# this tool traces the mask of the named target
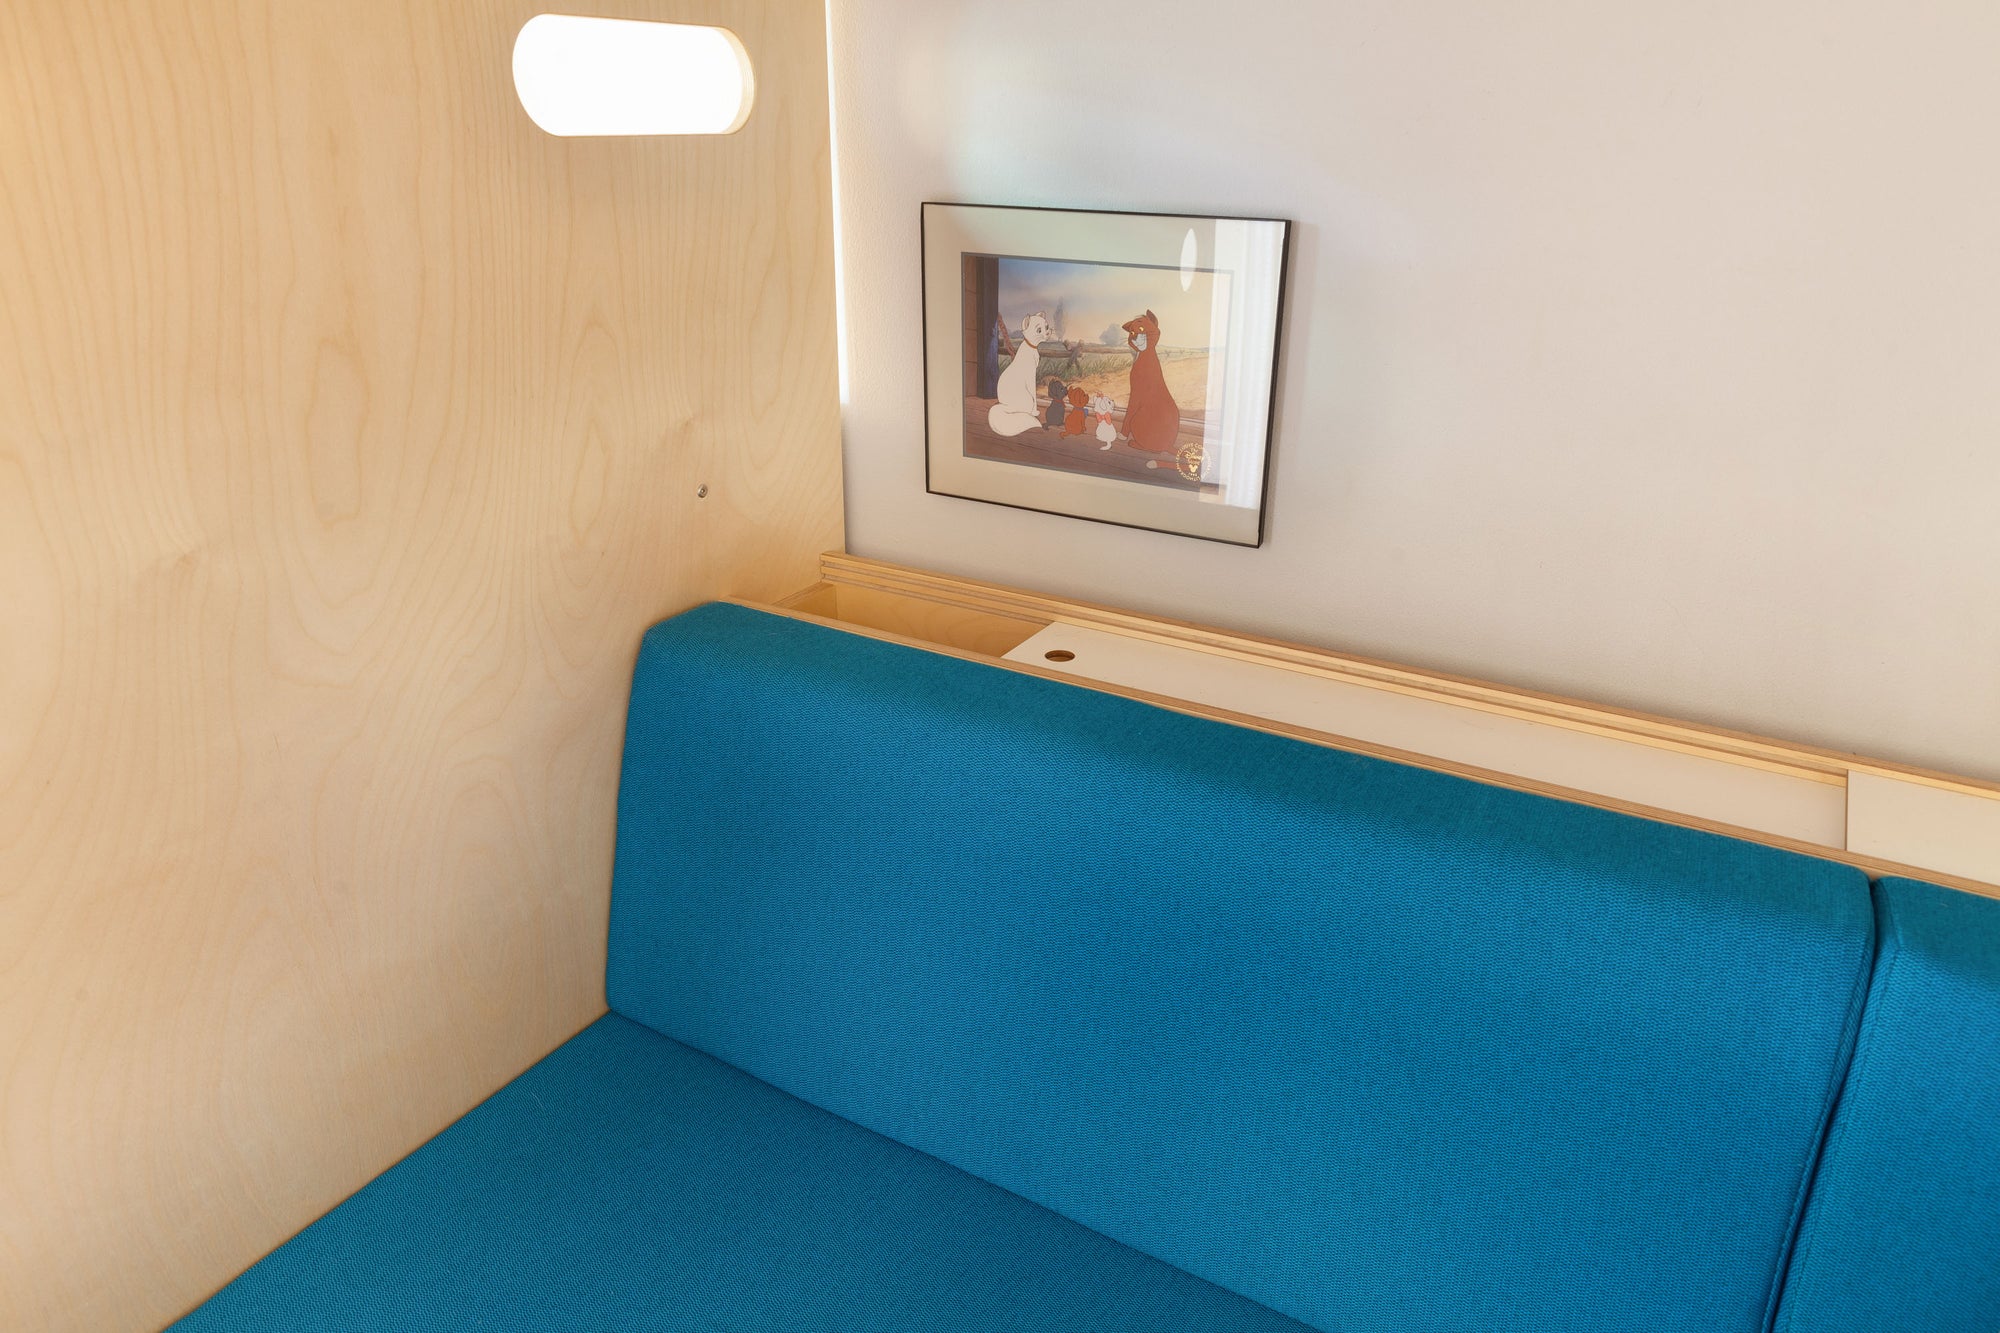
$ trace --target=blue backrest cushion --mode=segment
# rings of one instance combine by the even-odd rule
[[[612,1008],[793,1093],[1330,1333],[1764,1329],[1857,1018],[1874,937],[1867,883],[1857,871],[1796,855],[1229,726],[1080,687],[737,607],[716,604],[653,628],[639,658],[626,747],[607,983]]]
[[[1878,883],[1879,953],[1847,1084],[1843,1089],[1786,1287],[1778,1327],[1786,1333],[1875,1333],[1896,1328],[1938,1333],[2000,1333],[2000,902],[1904,878]]]

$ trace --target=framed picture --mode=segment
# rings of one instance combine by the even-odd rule
[[[1250,546],[1262,544],[1276,366],[1290,223],[1274,220],[926,203],[922,205],[928,491],[939,494]]]

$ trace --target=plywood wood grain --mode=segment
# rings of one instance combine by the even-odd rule
[[[1041,623],[937,602],[912,599],[861,587],[830,585],[835,606],[833,618],[998,656],[1005,654],[1044,627]]]
[[[43,1330],[157,1328],[599,1013],[619,742],[629,670],[644,625],[714,594],[774,597],[811,580],[818,551],[841,542],[823,11],[795,0],[619,0],[617,15],[726,24],[756,64],[759,102],[736,136],[669,140],[555,140],[532,127],[511,93],[509,48],[536,1],[16,0],[0,9],[0,1216],[0,1327]]]

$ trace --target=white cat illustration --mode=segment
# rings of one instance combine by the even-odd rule
[[[1106,395],[1096,395],[1090,400],[1089,410],[1097,416],[1098,424],[1095,433],[1096,438],[1102,442],[1100,451],[1109,450],[1120,436],[1112,415],[1116,408],[1115,402]]]
[[[1043,422],[1038,410],[1036,393],[1040,360],[1039,345],[1051,337],[1052,328],[1044,312],[1035,312],[1023,321],[1022,338],[1008,367],[1000,375],[997,388],[998,402],[989,410],[989,425],[997,435],[1011,437],[1041,426]]]

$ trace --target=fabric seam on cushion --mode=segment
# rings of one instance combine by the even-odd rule
[[[164,1328],[170,1330],[181,1321],[194,1314],[236,1282],[304,1234],[338,1211],[378,1181],[454,1129],[464,1120],[585,1032],[612,1016],[631,1022],[607,1008],[483,1096],[453,1117],[450,1121],[364,1181],[255,1259],[177,1315]]]
[[[1779,1238],[1780,1244],[1767,1278],[1767,1305],[1758,1327],[1768,1332],[1781,1317],[1787,1280],[1797,1257],[1803,1257],[1805,1224],[1815,1183],[1828,1151],[1828,1138],[1834,1131],[1843,1091],[1848,1085],[1863,1042],[1864,1014],[1882,948],[1876,910],[1867,912],[1864,939],[1858,944],[1851,990],[1821,1093],[1821,1105],[1795,1171],[1794,1197]],[[909,1148],[1119,1244],[1275,1312],[1283,1313],[1232,1286],[1197,1274],[1152,1252],[1089,1226],[1067,1212],[1018,1193],[993,1180],[831,1110],[772,1083],[766,1084],[858,1127]],[[610,1011],[653,1032],[715,1058],[713,1053],[683,1037],[613,1006]],[[633,775],[621,754],[621,789]],[[607,958],[615,941],[615,908],[608,933]],[[882,645],[908,654],[922,651],[906,645]],[[611,973],[606,968],[606,1003],[611,1004]],[[628,715],[625,750],[632,748],[631,720]],[[770,613],[746,608],[751,615],[780,621]],[[964,665],[1004,670],[1002,666],[967,661]],[[748,1070],[738,1070],[762,1083],[767,1081]],[[637,712],[636,690],[629,710]],[[1874,886],[1865,882],[1865,893],[1873,895]],[[1290,1317],[1304,1323],[1298,1314]]]
[[[1257,1298],[1101,1230],[1043,1202],[1020,1193],[985,1176],[834,1111],[740,1067],[692,1042],[662,1032],[612,1009],[610,1013],[642,1029],[743,1076],[785,1098],[942,1167],[1098,1237],[1119,1248],[1141,1256],[1203,1284],[1233,1296],[1314,1333],[1337,1333],[1277,1308]]]
[[[604,985],[605,1012],[718,1063],[794,1101],[929,1160],[1104,1239],[1110,1243],[1247,1302],[1314,1333],[1330,1333],[1326,1329],[1221,1282],[1101,1230],[1057,1208],[1016,1191],[985,1176],[817,1103],[735,1064],[683,1035],[667,1031],[612,1004],[611,965],[617,954],[617,916],[616,909],[624,847],[622,830],[615,831],[614,862],[607,926],[607,946]],[[655,623],[643,634],[628,696],[628,711],[621,749],[617,810],[622,814],[624,788],[631,774],[632,725],[646,668],[646,642],[659,629],[684,615],[714,607],[796,627],[801,622],[770,612],[723,602],[709,602]],[[1005,667],[964,658],[965,665],[1005,672]],[[889,641],[877,641],[902,652],[921,653],[922,649]]]
[[[1878,1004],[1863,1003],[1862,1024],[1853,1055],[1830,1114],[1835,1114],[1849,1092],[1858,1090],[1880,1033],[1866,1026],[1867,1010],[1886,1005],[1902,952],[1894,921],[1894,908],[1878,882],[1873,882],[1870,890],[1880,907],[1874,970],[1879,977],[1879,987],[1872,984],[1869,989],[1877,994]],[[1817,1271],[1811,1264],[1812,1234],[1804,1224],[1804,1208],[1787,1269],[1782,1272],[1773,1309],[1772,1333],[1792,1333],[1798,1309],[1816,1285]],[[1828,1163],[1838,1159],[1843,1145],[1855,1130],[1852,1116],[1833,1128],[1820,1152],[1804,1202],[1810,1208]],[[1817,1202],[1830,1209],[1840,1194],[1837,1181],[1829,1179]]]

